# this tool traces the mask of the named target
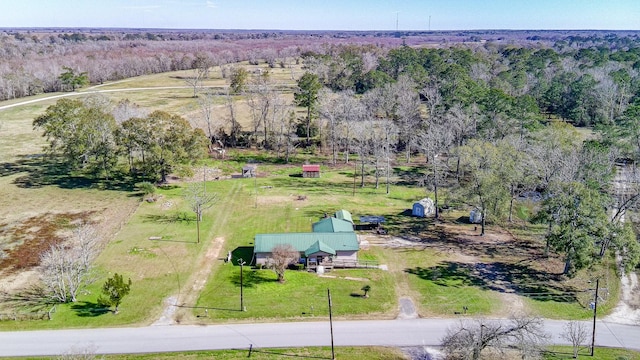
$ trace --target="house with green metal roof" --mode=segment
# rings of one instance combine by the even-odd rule
[[[348,221],[353,224],[353,221],[351,213],[349,211],[342,209],[338,211],[334,214],[334,216],[335,218],[343,220]]]
[[[258,234],[255,236],[254,247],[255,265],[260,265],[265,264],[270,256],[273,249],[279,245],[290,245],[300,253],[300,260],[307,265],[314,264],[319,264],[326,260],[357,261],[357,254],[359,247],[357,236],[353,230],[350,232],[322,232],[300,233]]]
[[[328,217],[321,220],[317,222],[312,224],[312,232],[354,232],[353,224],[348,221],[339,219],[334,217]]]

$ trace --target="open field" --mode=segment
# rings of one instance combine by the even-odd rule
[[[184,70],[130,78],[125,80],[108,83],[95,87],[101,90],[116,90],[138,88],[161,87],[177,87],[184,86],[189,87],[184,79],[194,74],[193,70]],[[295,81],[291,77],[292,70],[288,68],[279,68],[281,67],[269,68],[265,64],[257,65],[251,65],[246,62],[243,62],[236,65],[246,69],[249,73],[253,73],[257,71],[268,71],[272,80],[277,84],[290,86],[295,85]],[[207,87],[222,88],[228,85],[228,80],[223,78],[220,67],[212,67],[210,71],[209,77],[202,82],[202,87]],[[303,72],[299,66],[294,66],[293,70],[294,78],[297,79]]]
[[[186,71],[134,78],[80,90],[75,93],[63,93],[42,95],[3,102],[0,106],[13,105],[23,102],[36,102],[0,110],[2,117],[0,124],[0,196],[3,200],[3,205],[0,209],[0,218],[5,225],[17,224],[47,213],[55,213],[93,211],[101,211],[106,208],[116,210],[120,207],[128,208],[136,201],[128,196],[131,189],[109,189],[114,190],[125,190],[125,192],[112,191],[108,192],[95,191],[91,189],[105,188],[105,184],[71,176],[50,165],[47,158],[42,154],[46,143],[40,132],[33,129],[32,122],[61,96],[85,97],[90,96],[103,96],[115,103],[126,98],[143,108],[151,110],[161,110],[183,114],[196,126],[200,125],[197,102],[192,96],[192,89],[188,87],[182,78],[190,74]],[[290,69],[271,69],[275,81],[289,87],[294,83],[291,79]],[[249,127],[249,110],[246,104],[241,98],[237,97],[239,119],[243,126]],[[202,85],[222,88],[226,86],[225,80],[220,77],[220,72],[218,68],[212,70],[211,77]],[[5,248],[12,245],[0,238],[0,248]],[[219,99],[218,109],[222,112],[223,100]],[[255,71],[258,67],[245,64],[248,69]],[[172,88],[159,90],[153,87]],[[5,229],[2,233],[7,233],[10,229]],[[111,231],[106,237],[113,236]]]

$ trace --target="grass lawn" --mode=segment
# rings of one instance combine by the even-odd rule
[[[174,353],[131,354],[123,355],[108,355],[100,356],[100,359],[115,360],[178,359],[188,360],[193,359],[208,359],[229,360],[247,358],[249,354],[249,348],[242,350],[229,350],[201,351]],[[310,347],[308,348],[260,349],[256,348],[252,349],[251,355],[250,359],[265,360],[270,360],[279,358],[324,359],[331,359],[331,348],[327,347]],[[387,347],[336,347],[335,352],[336,358],[348,360],[405,360],[406,358],[400,349]],[[35,358],[24,357],[15,359],[30,360]],[[41,356],[36,359],[43,359]]]
[[[425,256],[425,251],[406,251],[402,254],[411,266],[405,269],[410,286],[420,294],[418,301],[423,314],[427,316],[453,315],[457,312],[464,313],[463,307],[467,306],[467,315],[487,315],[499,311],[502,303],[497,293],[488,290],[474,283],[472,279],[467,275],[468,270],[446,262],[446,257],[437,255]]]
[[[199,299],[196,312],[201,316],[217,320],[236,319],[269,320],[279,319],[296,320],[307,318],[328,318],[328,288],[332,298],[332,313],[336,318],[345,317],[352,318],[356,317],[371,318],[384,316],[395,309],[397,303],[391,276],[382,270],[335,270],[322,277],[303,271],[287,271],[284,284],[277,282],[275,273],[270,270],[251,270],[244,267],[244,305],[247,311],[240,312],[240,281],[239,277],[240,267],[230,264],[220,268]],[[370,298],[363,298],[361,288],[365,285],[371,285]],[[208,315],[204,313],[204,308],[208,308]]]
[[[640,352],[626,349],[596,347],[594,350],[594,356],[591,358],[590,347],[583,347],[579,353],[579,358],[599,360],[640,360]],[[549,348],[549,352],[545,354],[543,358],[546,360],[573,359],[573,351],[571,346],[554,346]]]
[[[595,278],[600,277],[598,308],[598,317],[603,316],[609,313],[618,303],[620,295],[620,284],[613,259],[605,259],[605,262],[590,269],[581,270],[574,278],[565,280],[565,285],[569,291],[557,291],[539,294],[533,294],[525,298],[527,303],[534,312],[545,318],[574,320],[587,319],[593,317],[593,312],[588,305],[593,301],[595,293]]]
[[[385,317],[395,310],[397,301],[394,289],[393,274],[379,270],[335,270],[322,277],[302,271],[287,271],[285,284],[277,283],[275,274],[268,270],[251,270],[245,267],[247,285],[244,289],[246,312],[239,312],[239,267],[231,264],[218,264],[197,303],[198,307],[215,308],[208,311],[208,316],[212,321],[216,319],[275,318],[293,318],[316,316],[327,317],[327,288],[331,289],[335,316],[354,316]],[[365,195],[352,196],[352,180],[339,172],[325,172],[321,179],[307,179],[289,176],[301,172],[297,166],[265,178],[259,178],[252,184],[253,180],[248,180],[247,185],[254,185],[253,191],[257,191],[257,198],[229,208],[233,221],[228,223],[225,251],[232,251],[233,256],[249,260],[254,235],[258,233],[291,232],[310,232],[312,223],[318,221],[324,213],[332,213],[342,208],[350,210],[355,216],[369,214],[396,214],[407,206],[406,201],[391,199],[382,191],[368,188],[357,190]],[[371,296],[367,300],[361,297],[361,289],[366,283],[372,287]],[[258,173],[271,170],[274,165],[260,164]],[[376,256],[365,252],[361,256],[373,260]],[[198,309],[196,315],[204,315],[204,309]],[[298,195],[306,196],[305,200],[298,200]]]

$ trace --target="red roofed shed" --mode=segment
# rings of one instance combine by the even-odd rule
[[[302,166],[303,176],[305,178],[316,178],[320,177],[320,165],[304,165]]]

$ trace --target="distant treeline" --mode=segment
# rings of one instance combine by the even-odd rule
[[[605,49],[614,57],[622,55],[635,58],[635,51],[638,40],[638,32],[622,31],[450,31],[443,32],[419,31],[390,32],[386,31],[296,31],[265,30],[255,31],[230,30],[89,29],[25,29],[4,29],[0,34],[0,100],[12,99],[48,92],[63,91],[66,87],[59,77],[68,68],[77,73],[86,73],[90,83],[94,84],[148,74],[196,68],[197,59],[207,58],[213,66],[248,60],[253,62],[264,61],[274,65],[276,59],[283,63],[305,52],[327,54],[328,45],[372,45],[384,52],[404,44],[413,47],[426,45],[447,48],[451,46],[464,46],[476,52],[502,46],[552,49],[560,55],[581,49],[602,54]]]

